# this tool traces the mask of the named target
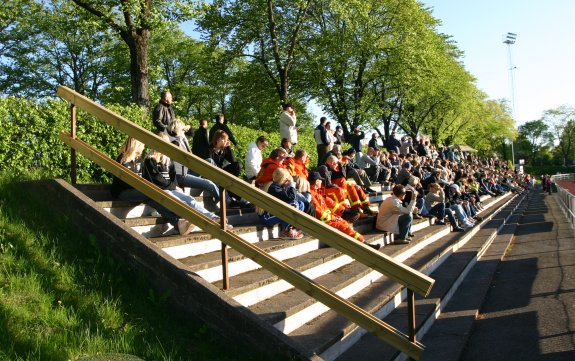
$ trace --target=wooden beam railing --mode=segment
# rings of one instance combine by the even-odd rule
[[[127,120],[68,88],[60,86],[56,92],[59,96],[120,131],[169,156],[174,160],[186,166],[195,172],[213,181],[224,189],[232,191],[289,223],[377,271],[393,279],[408,288],[424,296],[428,295],[434,283],[433,279],[401,263],[386,255],[376,251],[306,214],[299,212],[292,207],[286,207],[282,201],[237,178],[190,153],[185,152],[171,143],[167,143],[151,132]],[[217,237],[223,242],[312,297],[403,352],[411,358],[418,360],[424,347],[414,339],[410,341],[408,336],[353,304],[331,292],[238,236],[228,232],[215,223],[182,203],[167,195],[158,188],[125,169],[112,159],[67,133],[63,132],[59,137],[71,147],[127,183],[133,186],[157,202]]]

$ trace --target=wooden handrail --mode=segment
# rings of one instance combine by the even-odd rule
[[[160,204],[205,230],[236,250],[259,264],[266,269],[280,277],[299,289],[352,321],[406,354],[411,358],[418,359],[423,351],[423,346],[417,342],[410,342],[407,335],[393,327],[303,275],[286,264],[274,258],[258,247],[246,241],[237,235],[221,228],[219,224],[193,209],[184,203],[170,196],[161,189],[130,171],[106,155],[77,138],[73,138],[68,132],[61,132],[60,139],[70,147]]]
[[[365,245],[308,215],[298,211],[293,207],[286,207],[285,203],[278,199],[209,163],[191,153],[186,152],[171,143],[167,143],[153,133],[138,125],[129,121],[96,103],[84,96],[64,86],[58,86],[57,94],[92,115],[126,134],[135,138],[166,155],[204,177],[211,180],[222,187],[243,197],[259,207],[269,210],[272,214],[291,224],[366,265],[424,296],[428,295],[434,283],[432,278],[397,261],[392,258]]]
[[[434,283],[433,279],[405,265],[382,253],[376,251],[308,215],[298,211],[292,207],[286,207],[285,203],[194,155],[184,151],[172,144],[164,141],[153,133],[137,125],[103,107],[84,96],[64,86],[59,86],[56,92],[59,96],[118,130],[165,154],[197,173],[213,181],[220,186],[237,194],[311,235],[377,271],[383,274],[426,297]],[[216,223],[174,198],[169,196],[157,187],[129,171],[107,156],[67,132],[61,132],[60,139],[74,149],[160,204],[212,234],[221,241],[304,292],[414,359],[419,359],[423,349],[422,345],[393,327],[306,277],[240,237],[223,229]]]

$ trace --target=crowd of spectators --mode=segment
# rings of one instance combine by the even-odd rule
[[[293,105],[287,103],[280,114],[278,129],[283,140],[265,158],[261,152],[271,145],[263,135],[249,144],[244,163],[245,180],[301,211],[309,214],[361,242],[365,238],[352,227],[357,219],[376,215],[375,230],[395,233],[395,244],[409,243],[413,236],[411,228],[414,219],[425,217],[434,218],[437,225],[445,225],[447,220],[455,233],[472,227],[481,219],[482,195],[496,197],[507,192],[521,192],[534,181],[529,176],[519,175],[495,158],[480,158],[471,153],[462,152],[452,147],[437,147],[426,138],[416,139],[405,135],[400,140],[394,131],[384,144],[380,144],[378,134],[374,132],[364,148],[365,133],[357,127],[346,140],[339,125],[334,130],[326,117],[321,117],[314,133],[319,163],[310,170],[309,153],[304,149],[297,149],[297,117]],[[178,121],[171,106],[172,98],[170,92],[165,92],[153,113],[153,124],[165,139],[239,178],[242,173],[241,164],[237,161],[234,148],[238,144],[223,115],[218,115],[213,126],[208,131],[208,121],[202,118],[196,130]],[[128,148],[124,145],[119,161],[133,171],[147,170],[142,175],[172,195],[213,219],[217,217],[212,213],[219,210],[220,189],[216,184],[153,150],[140,165],[136,164],[142,153],[141,146],[126,159]],[[266,225],[282,224],[281,237],[295,239],[303,237],[303,232],[262,209],[257,209],[260,220]],[[126,192],[123,198],[149,202],[161,212],[184,234],[189,233],[192,225],[136,192]],[[382,191],[391,190],[391,195],[380,204],[377,211],[370,206],[369,194],[374,194],[373,184],[380,186]],[[175,187],[203,190],[205,209]],[[229,191],[226,202],[229,207],[246,208],[252,205]],[[114,179],[116,197],[121,197],[126,188],[118,188],[119,180]],[[193,133],[192,144],[187,140]]]

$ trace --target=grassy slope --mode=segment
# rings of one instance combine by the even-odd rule
[[[0,175],[0,360],[74,360],[83,356],[101,353],[126,353],[136,355],[146,360],[257,360],[262,357],[237,349],[229,342],[212,333],[202,323],[192,320],[184,320],[171,312],[161,295],[157,295],[146,281],[102,253],[96,243],[62,217],[38,206],[41,195],[28,194],[19,183]]]

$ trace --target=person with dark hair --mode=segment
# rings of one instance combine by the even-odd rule
[[[218,130],[222,130],[226,132],[228,136],[231,143],[235,146],[237,146],[237,142],[232,132],[226,123],[226,122],[225,118],[223,114],[218,114],[215,118],[215,123],[210,129],[209,134],[209,138],[210,142],[211,142],[213,138],[216,131]]]
[[[374,132],[373,134],[372,132],[371,138],[368,143],[368,147],[374,148],[375,149],[379,149],[378,140],[377,142],[378,136],[378,134]]]
[[[321,117],[319,125],[315,128],[314,133],[314,139],[316,143],[316,147],[318,156],[318,166],[321,165],[320,161],[325,155],[329,149],[329,141],[327,137],[327,132],[325,126],[327,119],[326,117]]]
[[[257,186],[267,191],[267,188],[273,179],[273,175],[274,171],[278,168],[286,168],[284,162],[287,157],[287,154],[283,148],[276,148],[270,153],[269,157],[264,159],[261,164],[260,170],[258,173],[255,181]]]
[[[210,145],[208,131],[207,127],[208,125],[208,119],[201,119],[199,123],[199,128],[195,131],[192,142],[192,148],[191,150],[193,154],[203,159],[209,158],[209,153]]]
[[[283,111],[280,116],[279,124],[280,136],[288,140],[293,145],[297,144],[297,130],[296,126],[297,120],[296,114],[292,104],[290,103],[285,103],[283,106]]]
[[[181,201],[210,219],[215,221],[219,221],[219,217],[206,209],[196,201],[193,197],[181,192],[176,189],[176,172],[175,165],[169,157],[156,150],[152,150],[146,157],[143,164],[142,172],[142,176],[149,181],[160,188],[165,192],[175,198]],[[170,142],[170,138],[166,133],[161,132],[157,135],[168,144]],[[187,229],[185,233],[189,233]],[[178,223],[178,228],[180,228]]]
[[[345,138],[342,126],[341,125],[337,125],[339,126],[336,126],[334,136],[335,137],[334,141],[334,145],[338,145],[342,146],[345,142]]]
[[[396,154],[400,153],[401,142],[396,138],[396,133],[397,132],[393,131],[387,140],[386,145],[388,152],[392,152],[392,151]]]
[[[280,148],[284,149],[286,151],[287,157],[291,157],[295,156],[295,154],[293,150],[293,146],[294,144],[287,138],[282,138],[280,146]]]
[[[412,215],[415,205],[417,193],[414,189],[410,187],[411,199],[407,207],[403,206],[403,202],[406,195],[406,188],[400,184],[396,184],[392,190],[392,196],[385,199],[380,205],[376,221],[376,229],[382,231],[391,232],[395,234],[393,244],[408,244],[413,236],[411,232],[411,225],[413,220]]]
[[[352,146],[352,148],[356,151],[356,155],[362,153],[362,146],[361,142],[365,137],[365,133],[358,128],[360,127],[356,127],[354,131],[354,133],[351,137],[350,142]]]
[[[172,124],[176,119],[175,113],[172,104],[173,99],[170,91],[163,91],[159,102],[154,109],[152,113],[152,117],[153,123],[157,130],[167,133],[173,136],[175,133],[171,130]],[[187,124],[185,131],[187,132],[192,128]]]
[[[437,183],[431,183],[428,187],[428,191],[429,191],[425,197],[424,215],[430,215],[435,216],[437,220],[434,224],[439,225],[445,225],[445,216],[447,215],[450,223],[454,231],[461,232],[465,230],[459,226],[455,217],[452,209],[446,207],[446,199],[443,187]]]
[[[224,131],[220,129],[215,132],[209,151],[209,158],[206,160],[229,173],[239,178],[241,171],[241,166],[231,148],[228,134]],[[239,207],[242,208],[249,207],[250,203],[235,194],[228,192],[229,196],[233,199],[229,202],[229,206],[235,208]]]

